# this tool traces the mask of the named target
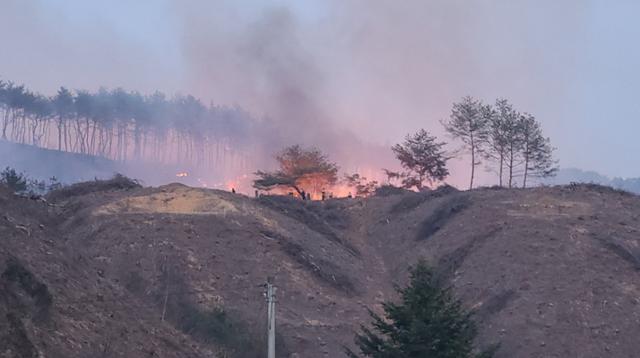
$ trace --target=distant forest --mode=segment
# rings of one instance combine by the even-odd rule
[[[14,142],[63,151],[103,157],[118,161],[144,160],[166,164],[192,165],[202,168],[245,170],[250,167],[248,153],[257,153],[255,136],[263,136],[272,131],[265,121],[257,119],[241,108],[204,104],[198,99],[190,95],[177,95],[170,98],[159,92],[147,95],[121,89],[108,90],[103,88],[94,93],[83,90],[71,90],[61,87],[54,96],[48,97],[30,90],[26,86],[0,80],[0,105],[1,139]]]

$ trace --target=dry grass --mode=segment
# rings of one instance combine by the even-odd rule
[[[111,179],[105,180],[97,180],[79,183],[64,187],[50,192],[47,196],[47,200],[52,201],[58,201],[93,193],[112,191],[124,191],[138,189],[142,187],[139,181],[132,179],[120,174],[115,174]]]
[[[125,214],[156,213],[198,215],[218,215],[225,216],[228,214],[239,212],[239,208],[233,203],[227,200],[217,193],[211,190],[190,188],[182,185],[171,185],[163,188],[161,191],[145,195],[126,197],[101,206],[94,211],[95,215]]]

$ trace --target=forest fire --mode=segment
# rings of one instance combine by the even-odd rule
[[[226,180],[223,187],[227,190],[231,191],[232,190],[246,192],[250,192],[252,187],[251,178],[249,174],[242,174],[237,177],[232,179]]]
[[[69,91],[63,87],[54,95],[49,97],[30,90],[24,86],[0,80],[0,140],[51,150],[107,159],[123,171],[148,183],[161,184],[162,180],[178,180],[185,184],[249,193],[253,193],[253,172],[269,161],[271,147],[289,139],[272,136],[281,131],[280,124],[268,122],[258,125],[259,119],[238,107],[208,106],[193,96],[165,96],[161,94],[145,95],[121,89],[90,91]],[[371,153],[371,148],[364,149],[354,137],[343,143],[352,159],[348,166],[354,167],[353,158],[357,156],[359,164],[367,162],[366,156],[354,153]],[[330,185],[314,186],[306,192],[320,198],[321,191],[331,192]],[[387,166],[379,157],[375,157],[375,164]],[[131,104],[120,108],[117,103]]]

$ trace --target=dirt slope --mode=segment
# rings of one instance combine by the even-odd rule
[[[262,284],[272,276],[278,287],[278,357],[343,357],[342,346],[351,344],[355,327],[368,321],[366,306],[379,311],[379,301],[394,298],[393,284],[404,282],[407,266],[423,256],[449,281],[466,304],[475,311],[481,329],[480,346],[500,342],[499,357],[636,357],[640,327],[640,297],[639,198],[599,187],[577,186],[520,190],[479,190],[460,192],[447,188],[425,194],[407,193],[361,199],[303,202],[287,197],[250,198],[219,191],[191,188],[176,184],[155,188],[126,187],[88,183],[53,194],[47,204],[0,193],[0,318],[0,348],[0,357],[74,357],[96,356],[111,357],[262,357],[266,319]]]

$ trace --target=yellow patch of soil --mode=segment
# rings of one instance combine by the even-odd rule
[[[224,215],[238,212],[239,210],[235,204],[225,199],[214,191],[203,189],[198,189],[181,186],[169,186],[160,191],[147,195],[137,196],[124,198],[104,205],[95,210],[94,214],[99,215],[153,213],[184,214],[195,215]]]

